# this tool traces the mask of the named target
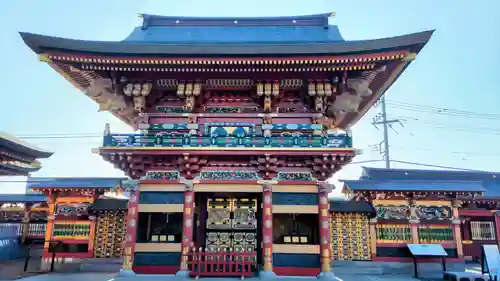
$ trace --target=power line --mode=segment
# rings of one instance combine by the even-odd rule
[[[491,120],[500,120],[500,114],[485,113],[454,109],[431,106],[403,102],[397,101],[387,101],[388,106],[393,108],[411,111],[441,115],[444,115],[456,117],[463,117],[480,119]]]

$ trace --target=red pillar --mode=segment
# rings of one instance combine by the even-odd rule
[[[262,208],[263,212],[262,217],[262,238],[263,260],[263,272],[259,273],[261,278],[265,275],[269,276],[272,275],[274,276],[272,261],[273,228],[272,202],[272,184],[268,183],[263,184]]]
[[[499,214],[495,214],[495,221],[496,237],[497,245],[499,245],[500,247],[500,216]]]
[[[179,275],[187,275],[188,272],[187,255],[190,251],[193,244],[193,235],[194,213],[194,188],[192,183],[185,183],[184,199],[183,214],[182,242],[182,249],[181,264],[180,268]]]
[[[122,185],[126,185],[126,189],[130,194],[130,198],[128,204],[128,210],[126,222],[126,238],[124,242],[124,249],[122,270],[120,271],[120,275],[131,275],[135,274],[132,269],[135,250],[136,237],[138,221],[138,210],[140,190],[139,185],[139,181],[134,180],[130,181],[126,181],[128,182]]]
[[[329,216],[329,204],[328,195],[333,189],[333,185],[329,184],[326,182],[322,182],[318,184],[318,206],[319,224],[320,246],[320,253],[321,271],[318,277],[322,279],[331,279],[336,278],[331,271],[331,244]]]

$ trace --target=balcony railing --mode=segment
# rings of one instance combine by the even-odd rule
[[[103,147],[222,147],[229,147],[256,148],[271,147],[290,148],[294,147],[311,148],[352,148],[352,138],[346,134],[326,135],[322,136],[293,134],[277,136],[252,136],[238,137],[232,136],[228,137],[208,136],[195,136],[188,134],[111,134],[103,137]]]

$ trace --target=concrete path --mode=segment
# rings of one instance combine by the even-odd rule
[[[24,281],[114,281],[137,280],[151,281],[158,280],[186,280],[174,277],[168,278],[157,276],[151,276],[135,278],[125,278],[115,277],[117,274],[101,273],[88,273],[66,274],[60,274],[55,273],[51,274],[47,274],[18,279]],[[376,276],[355,275],[351,276],[338,276],[340,280],[345,281],[417,281],[417,279],[405,276],[386,276],[382,275]],[[278,277],[277,280],[282,281],[295,281],[299,280],[303,281],[316,280],[315,278],[287,277]],[[215,281],[241,280],[238,278],[211,278],[204,280]],[[257,278],[248,278],[244,280],[261,280]]]

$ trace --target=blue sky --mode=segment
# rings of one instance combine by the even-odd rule
[[[113,132],[130,132],[129,128],[108,113],[98,113],[96,105],[35,56],[23,43],[17,32],[24,31],[62,37],[91,40],[123,40],[140,22],[137,12],[175,16],[281,16],[337,12],[331,23],[338,25],[345,40],[360,40],[393,36],[432,29],[436,29],[434,36],[418,57],[387,93],[388,100],[485,113],[500,114],[500,87],[498,69],[500,62],[500,0],[468,1],[464,0],[446,1],[354,0],[348,1],[306,0],[238,1],[217,0],[149,1],[111,0],[64,1],[60,0],[44,1],[18,0],[1,2],[0,7],[0,50],[3,56],[0,66],[0,79],[2,86],[2,98],[0,114],[0,130],[19,136],[66,134],[98,136],[102,134],[105,123],[110,122]],[[391,131],[391,155],[393,159],[439,165],[483,170],[500,171],[497,159],[500,155],[498,140],[500,133],[499,119],[455,117],[405,109],[397,105],[388,107],[389,115],[403,119],[405,128],[394,126],[398,133]],[[91,148],[99,146],[101,141],[97,136],[81,139],[25,139],[56,154],[43,162],[45,167],[34,176],[123,176],[121,172],[91,153]],[[354,128],[355,146],[365,152],[354,161],[376,160],[382,157],[370,147],[382,141],[382,133],[371,126],[371,120],[381,108],[373,108]],[[24,190],[23,183],[0,182],[0,193],[18,193]],[[335,178],[357,178],[361,165],[352,164],[338,173]],[[365,165],[383,167],[382,161]],[[416,167],[394,163],[394,167]],[[11,182],[24,179],[13,177]]]

